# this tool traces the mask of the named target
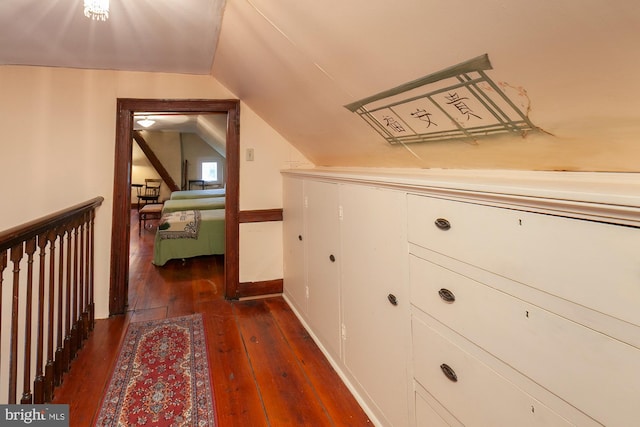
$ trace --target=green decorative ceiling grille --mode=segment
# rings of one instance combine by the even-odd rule
[[[465,62],[345,106],[349,110],[358,114],[391,144],[398,144],[459,139],[475,139],[496,134],[513,134],[524,135],[528,132],[537,129],[523,113],[483,71],[493,69],[486,54]]]

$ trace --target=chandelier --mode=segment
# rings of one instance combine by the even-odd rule
[[[109,0],[84,0],[84,15],[89,18],[93,20],[106,21],[109,16]]]

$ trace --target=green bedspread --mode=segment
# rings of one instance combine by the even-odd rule
[[[225,197],[226,191],[223,187],[219,189],[190,190],[174,191],[172,192],[170,198],[171,200],[184,199],[195,199],[199,198],[220,197]]]
[[[177,238],[163,239],[160,232],[156,233],[154,245],[154,250],[153,265],[161,266],[171,259],[180,259],[206,255],[224,254],[225,250],[225,210],[223,209],[201,211],[197,238]]]
[[[224,210],[225,206],[225,197],[211,197],[209,198],[187,199],[177,199],[175,200],[171,199],[164,202],[162,213],[163,215],[170,212],[194,210],[205,210],[220,209]]]

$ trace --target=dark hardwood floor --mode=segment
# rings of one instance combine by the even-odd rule
[[[226,301],[223,296],[223,256],[201,257],[171,261],[162,267],[156,267],[151,263],[155,230],[144,229],[139,238],[137,213],[132,210],[129,305],[127,315],[97,320],[94,331],[73,362],[72,371],[66,375],[62,386],[55,391],[54,403],[70,404],[70,426],[86,427],[93,425],[125,332],[130,322],[179,316],[200,312],[204,315],[218,426],[371,426],[370,421],[282,298],[278,297],[240,301]]]

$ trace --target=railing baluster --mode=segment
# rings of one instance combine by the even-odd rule
[[[0,342],[2,342],[2,302],[3,290],[4,272],[7,266],[7,249],[0,251]],[[0,373],[0,384],[2,381],[2,376]],[[3,354],[0,352],[0,356]],[[1,363],[1,356],[0,361]]]
[[[63,332],[64,318],[63,306],[64,300],[64,277],[65,255],[65,250],[64,239],[66,232],[63,224],[58,231],[58,239],[60,243],[60,248],[58,278],[58,293],[57,297],[58,301],[57,314],[57,346],[55,358],[55,367],[54,386],[59,386],[62,381],[62,377],[64,370],[63,366],[64,352],[63,340],[64,336]]]
[[[95,319],[94,298],[94,228],[95,210],[91,210],[89,214],[90,215],[89,228],[89,236],[90,240],[89,249],[89,263],[90,261],[89,270],[89,278],[88,282],[89,292],[89,302],[88,306],[89,312],[89,329],[93,331]]]
[[[17,399],[22,404],[40,404],[52,402],[55,387],[61,384],[65,373],[71,369],[71,363],[94,327],[94,221],[96,208],[104,201],[101,196],[86,202],[52,214],[11,229],[0,232],[0,345],[5,342],[5,347],[0,348],[0,358],[9,357],[8,363],[0,363],[0,385],[8,387],[5,403],[15,404]],[[10,261],[12,265],[13,288],[5,290],[6,298],[2,299],[4,281]],[[2,324],[3,312],[10,309],[10,317],[10,328]],[[38,266],[33,265],[37,254],[39,259]],[[19,389],[18,380],[19,375],[23,378]]]
[[[84,340],[87,338],[86,320],[85,311],[86,307],[85,294],[86,279],[85,274],[86,252],[86,214],[81,220],[80,258],[80,263],[79,276],[80,280],[79,293],[79,306],[78,321],[79,325],[78,329],[79,333],[78,345],[78,349],[82,348]]]
[[[64,326],[65,336],[63,350],[63,363],[62,361],[63,374],[69,371],[71,359],[71,309],[72,279],[72,259],[73,255],[72,236],[72,229],[67,229],[67,249],[68,253],[66,267],[65,300],[65,328]]]
[[[73,270],[71,286],[72,291],[70,317],[71,320],[70,349],[69,357],[70,361],[74,359],[76,355],[78,347],[78,326],[77,322],[78,314],[78,289],[79,253],[79,238],[78,227],[79,229],[78,221],[75,221],[73,225],[73,240],[74,244],[73,257]]]
[[[31,385],[31,365],[32,329],[33,292],[33,256],[36,250],[36,236],[26,241],[25,247],[25,251],[27,255],[27,278],[25,304],[24,348],[23,377],[23,393],[20,402],[22,404],[28,404],[32,403]]]
[[[46,256],[46,246],[48,242],[46,233],[42,233],[37,238],[39,250],[39,256],[40,260],[39,264],[38,295],[38,302],[37,311],[38,315],[37,334],[36,357],[36,368],[34,384],[33,403],[37,404],[41,404],[45,402],[44,397],[44,374],[43,370],[44,356],[44,329],[45,321],[44,316],[45,294],[45,278]]]
[[[49,285],[48,310],[47,361],[45,369],[44,402],[50,402],[53,398],[53,393],[55,373],[54,350],[54,335],[55,325],[54,321],[55,303],[55,285],[56,271],[55,267],[56,255],[56,247],[57,231],[54,229],[49,231],[47,238],[50,246],[49,265]]]
[[[23,256],[23,242],[11,248],[10,257],[13,264],[13,280],[12,303],[12,310],[10,336],[9,374],[8,404],[16,404],[17,386],[18,336],[19,295],[20,271],[20,263]]]

